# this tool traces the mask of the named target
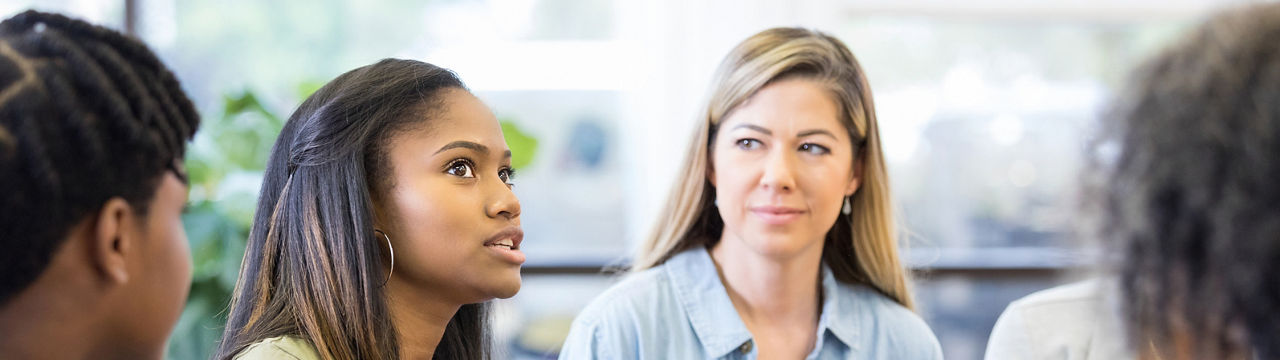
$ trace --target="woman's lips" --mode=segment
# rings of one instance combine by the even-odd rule
[[[748,207],[748,211],[766,223],[772,225],[784,225],[793,222],[806,213],[807,211],[799,208],[771,205],[765,205],[761,206],[754,206]]]
[[[487,249],[507,262],[517,265],[522,264],[525,260],[525,255],[520,250],[520,245],[523,239],[523,231],[518,227],[510,227],[499,232],[490,237],[484,244]]]

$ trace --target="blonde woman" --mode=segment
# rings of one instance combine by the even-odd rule
[[[577,316],[560,359],[703,359],[707,358],[826,359],[941,359],[940,347],[928,326],[914,312],[906,274],[897,254],[887,178],[868,81],[853,55],[839,40],[819,32],[794,28],[775,28],[758,33],[738,45],[720,65],[708,107],[684,163],[685,178],[675,185],[664,217],[634,260],[632,276],[605,292]]]

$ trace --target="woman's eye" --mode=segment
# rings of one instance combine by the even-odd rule
[[[464,160],[458,160],[448,165],[450,166],[446,169],[446,173],[455,176],[466,178],[472,178],[475,176],[473,170],[472,165]]]
[[[763,144],[761,142],[755,139],[747,139],[741,139],[736,141],[735,144],[738,147],[745,150],[750,150],[758,148]]]
[[[824,155],[830,153],[829,149],[823,146],[811,143],[802,144],[799,148],[799,150],[805,152],[816,155]]]
[[[515,169],[507,168],[499,170],[499,177],[501,181],[506,184],[510,187],[514,185],[513,180],[515,176]]]

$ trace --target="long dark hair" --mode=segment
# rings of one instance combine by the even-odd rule
[[[0,252],[0,306],[34,282],[45,268],[73,225],[96,212],[112,197],[122,197],[137,212],[144,216],[165,172],[174,170],[174,162],[182,160],[186,144],[199,126],[199,116],[172,72],[141,41],[109,29],[56,14],[27,11],[0,22],[0,188],[5,192],[0,198]]]
[[[417,127],[440,103],[437,95],[448,89],[466,89],[452,71],[419,61],[388,59],[347,72],[331,81],[302,103],[289,119],[272,150],[224,335],[216,358],[228,360],[253,343],[276,336],[291,335],[308,340],[324,359],[398,359],[397,335],[388,310],[383,284],[387,275],[373,223],[373,204],[390,165],[385,163],[385,141],[399,131]],[[488,358],[487,311],[484,303],[464,305],[452,318],[435,353],[436,358],[471,359]]]
[[[1280,5],[1242,8],[1215,16],[1191,35],[1139,69],[1110,117],[1100,149],[1112,149],[1094,157],[1114,157],[1094,162],[1103,175],[1095,186],[1102,238],[1114,244],[1122,255],[1117,264],[1130,337],[1141,356],[1216,359],[1245,357],[1251,352],[1259,359],[1280,358],[1280,283],[1275,278],[1280,269],[1280,124]]]

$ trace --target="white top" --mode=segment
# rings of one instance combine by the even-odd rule
[[[1113,281],[1096,279],[1061,286],[1037,292],[1011,303],[998,319],[989,338],[985,359],[990,360],[1015,359],[1060,359],[1064,360],[1133,359],[1132,353],[1127,348],[1119,307],[1114,299],[1118,289]]]

